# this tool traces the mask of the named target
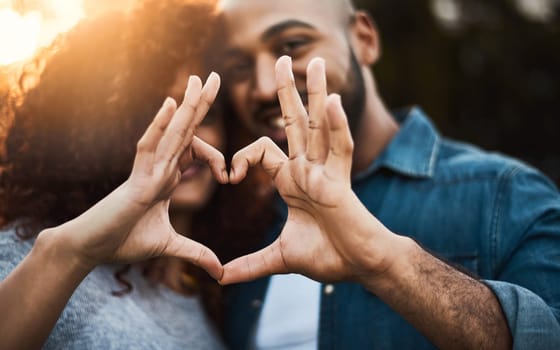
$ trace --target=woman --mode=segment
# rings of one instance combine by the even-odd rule
[[[223,157],[214,147],[221,149],[223,128],[218,111],[209,115],[193,134],[217,93],[219,78],[212,74],[203,88],[199,78],[191,77],[185,94],[188,74],[203,74],[199,60],[213,17],[213,1],[146,1],[127,17],[114,15],[81,24],[40,55],[21,77],[20,84],[22,95],[13,95],[5,105],[12,115],[3,115],[4,123],[9,117],[12,125],[6,138],[0,186],[0,212],[4,229],[0,234],[0,348],[180,348],[214,349],[222,347],[202,313],[198,298],[186,296],[192,289],[191,279],[184,273],[184,259],[200,266],[216,279],[220,277],[222,266],[211,250],[177,233],[189,234],[191,213],[204,205],[215,186],[208,168],[196,162],[208,162],[216,179],[227,182]],[[165,96],[174,97],[181,106],[169,98],[160,109]],[[120,264],[134,264],[128,273]],[[168,210],[171,197],[171,216]]]

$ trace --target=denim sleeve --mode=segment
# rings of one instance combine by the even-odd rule
[[[517,285],[505,282],[484,280],[483,282],[494,292],[500,302],[513,337],[513,349],[560,349],[560,326],[558,322],[558,316],[554,314],[553,309],[541,298],[536,294],[527,289]]]
[[[504,176],[499,187],[494,213],[492,242],[494,279],[484,281],[496,295],[506,316],[513,339],[514,349],[560,349],[560,194],[554,185],[545,177],[535,170],[523,166],[510,169]]]

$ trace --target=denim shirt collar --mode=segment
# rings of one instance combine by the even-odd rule
[[[433,176],[435,164],[439,149],[440,143],[440,136],[431,122],[422,110],[418,107],[414,107],[407,109],[393,112],[394,117],[400,125],[400,129],[379,157],[364,171],[354,176],[353,180],[358,181],[369,176],[381,168],[386,168],[405,176],[420,178],[429,178]]]
[[[415,107],[406,108],[393,111],[393,116],[400,125],[399,131],[394,137],[379,157],[373,161],[371,165],[365,170],[355,175],[352,180],[355,183],[369,177],[381,168],[386,168],[407,177],[416,178],[432,178],[436,161],[440,145],[440,137],[436,129],[421,108],[414,106]],[[275,209],[278,215],[285,220],[287,216],[288,210],[286,205],[277,193],[275,200]]]

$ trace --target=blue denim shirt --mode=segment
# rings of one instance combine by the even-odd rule
[[[516,349],[560,349],[560,196],[554,184],[536,170],[518,161],[496,154],[484,152],[472,146],[442,138],[419,108],[414,108],[395,118],[401,120],[401,129],[379,158],[366,171],[353,178],[353,188],[365,206],[390,229],[394,232],[412,237],[429,251],[453,264],[457,264],[477,275],[496,295],[506,316]],[[434,346],[412,326],[377,297],[357,283],[338,283],[322,289],[319,331],[320,349],[430,349]],[[247,349],[261,308],[269,278],[231,286],[225,292],[225,339],[233,349]],[[286,209],[272,229],[273,233],[265,243],[272,241],[282,228]]]

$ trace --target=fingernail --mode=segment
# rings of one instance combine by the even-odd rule
[[[313,62],[318,62],[315,64],[317,64],[323,67],[325,66],[325,60],[321,57],[315,57],[308,63],[311,64]]]
[[[292,67],[292,59],[290,56],[284,55],[279,58],[276,63],[275,70],[277,75],[279,73],[279,69],[281,69],[282,64],[286,64],[288,66],[287,69],[289,72],[288,78],[292,80],[295,80]]]
[[[215,77],[219,79],[220,78],[219,74],[214,71],[213,71],[209,74],[209,78],[211,77]]]
[[[194,80],[195,79],[197,78],[193,75],[190,75],[188,81],[188,85],[192,84]]]
[[[222,171],[221,178],[222,176],[222,181],[223,183],[227,183],[229,180],[227,171],[224,168]]]

